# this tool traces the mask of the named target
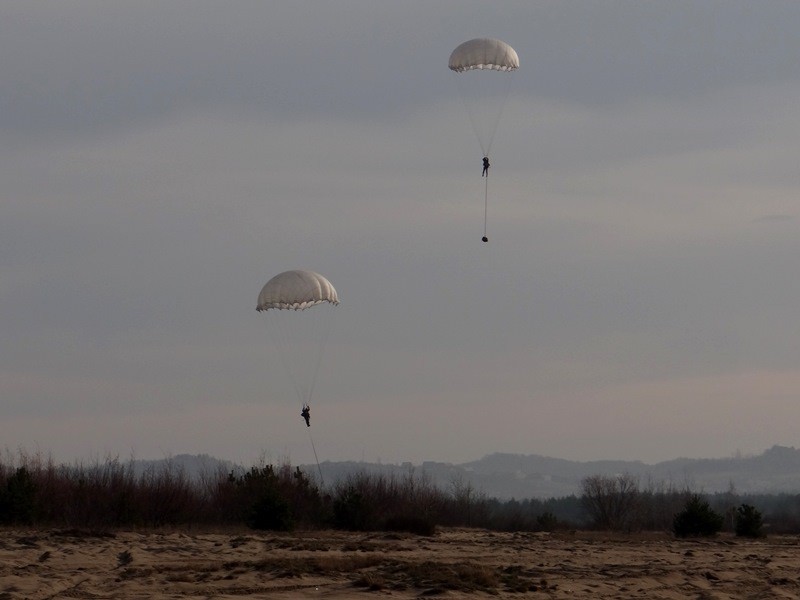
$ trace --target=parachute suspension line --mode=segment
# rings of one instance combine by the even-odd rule
[[[295,392],[299,406],[310,404],[313,397],[326,344],[331,332],[337,307],[329,305],[320,305],[304,309],[294,310],[268,310],[266,318],[269,322],[269,333],[274,342],[273,350],[282,364]]]
[[[295,362],[301,355],[297,352],[289,352],[293,330],[292,324],[297,322],[298,315],[288,313],[280,314],[274,310],[267,313],[267,318],[271,320],[271,333],[274,337],[278,357],[286,372],[301,406],[305,405],[310,398],[307,388],[301,380],[301,372]],[[308,323],[304,324],[306,331],[306,338],[313,337],[309,335],[316,326],[314,316],[309,315]]]
[[[324,478],[322,473],[320,464],[317,453],[311,433],[309,429],[309,437],[312,447],[313,452],[316,462],[318,469],[318,474],[319,472],[321,486],[325,487],[324,486]]]
[[[321,363],[324,349],[327,343],[328,338],[333,325],[333,319],[336,313],[336,307],[320,307],[330,309],[330,316],[322,322],[320,318],[317,323],[317,329],[322,332],[316,335],[321,339],[316,354],[310,386],[308,393],[308,402],[310,405],[310,401],[313,396],[317,380],[317,376]]]
[[[477,70],[466,73],[454,73],[459,96],[466,111],[472,129],[484,156],[489,156],[498,128],[504,114],[516,72],[492,73],[485,71]]]
[[[484,116],[486,109],[481,106],[481,102],[471,97],[470,91],[468,85],[464,83],[464,74],[455,74],[456,83],[462,103],[468,116],[471,127],[484,156],[487,156],[495,133],[488,134],[485,130],[498,127],[496,123],[492,123],[488,125],[483,124],[481,120]],[[490,120],[499,121],[500,114],[490,118]]]

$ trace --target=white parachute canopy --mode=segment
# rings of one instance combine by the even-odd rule
[[[333,310],[339,303],[338,295],[333,285],[323,276],[310,270],[290,270],[276,275],[263,286],[258,298],[257,310],[267,315],[269,334],[273,340],[276,352],[290,378],[301,404],[310,404],[314,391],[317,375],[333,318]]]
[[[508,44],[500,40],[489,38],[477,38],[462,43],[452,51],[449,60],[449,69],[455,73],[460,95],[465,105],[472,125],[484,156],[489,156],[494,136],[500,121],[510,90],[513,74],[519,67],[519,58],[515,50]]]
[[[450,55],[449,64],[450,69],[457,72],[463,72],[476,69],[483,70],[513,71],[519,68],[519,59],[515,50],[505,42],[496,39],[486,38],[476,38],[460,44]]]
[[[259,294],[257,310],[262,311],[273,309],[283,309],[302,310],[326,302],[335,305],[339,304],[337,292],[331,283],[323,276],[312,271],[304,270],[290,270],[275,276],[266,283]]]

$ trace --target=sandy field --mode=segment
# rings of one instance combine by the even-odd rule
[[[0,529],[0,600],[77,598],[84,599],[119,598],[143,599],[306,598],[335,599],[375,597],[388,598],[642,598],[651,599],[800,598],[800,537],[775,536],[757,540],[743,540],[727,536],[701,540],[675,540],[666,534],[617,535],[589,533],[500,533],[466,529],[443,529],[433,537],[380,533],[353,533],[330,531],[283,534],[250,532],[30,530]]]

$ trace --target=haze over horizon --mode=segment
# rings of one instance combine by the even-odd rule
[[[310,432],[320,460],[468,462],[494,452],[543,455],[572,460],[621,459],[649,462],[760,453],[774,445],[796,446],[800,381],[798,154],[800,150],[800,3],[779,0],[648,3],[617,1],[408,2],[250,3],[67,0],[39,3],[15,0],[0,4],[0,234],[0,445],[8,451],[44,451],[60,461],[107,455],[142,458],[203,453],[246,464],[259,458],[313,463]],[[294,393],[255,306],[259,290],[273,275],[300,267],[328,276],[341,297],[319,374],[310,431],[302,422]],[[492,149],[489,242],[484,245],[481,155],[446,60],[457,44],[480,35],[506,40],[521,60]]]

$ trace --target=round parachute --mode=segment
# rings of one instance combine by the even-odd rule
[[[500,40],[489,38],[477,38],[462,43],[452,51],[449,60],[449,69],[454,72],[457,85],[482,152],[484,185],[484,234],[482,240],[487,242],[488,186],[488,162],[493,142],[510,90],[512,80],[519,65],[519,58],[515,50],[508,44]]]
[[[508,97],[513,77],[520,64],[516,51],[508,44],[500,40],[489,38],[476,38],[460,44],[451,54],[449,60],[449,69],[454,72],[456,81],[484,157],[489,157],[493,139]]]
[[[263,286],[258,298],[257,310],[263,313],[278,359],[283,365],[295,390],[300,405],[305,407],[311,404],[319,368],[336,307],[339,303],[338,294],[330,281],[318,273],[307,270],[291,270],[276,275]]]
[[[339,304],[337,292],[331,283],[323,276],[312,271],[304,270],[290,270],[275,276],[266,283],[259,294],[257,308],[258,312],[272,309],[293,310],[303,310],[322,303]]]
[[[268,322],[270,334],[273,336],[278,357],[288,374],[302,409],[299,413],[310,428],[310,407],[323,352],[332,322],[332,314],[339,303],[338,294],[330,281],[318,273],[307,270],[289,270],[274,276],[262,288],[258,298],[257,310],[266,314],[264,320]],[[309,430],[309,436],[320,475],[320,481],[324,481],[314,442]]]
[[[458,73],[473,70],[484,70],[513,71],[519,68],[519,59],[515,50],[508,44],[500,40],[489,38],[476,38],[460,44],[451,54],[449,60],[449,68]]]

